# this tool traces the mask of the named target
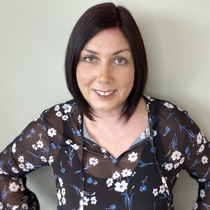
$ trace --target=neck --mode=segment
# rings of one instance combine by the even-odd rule
[[[93,121],[89,119],[85,116],[83,116],[84,120],[85,123],[89,125],[96,126],[100,126],[100,125],[108,127],[113,125],[117,126],[115,125],[123,126],[127,124],[127,122],[125,122],[125,118],[121,116],[121,111],[112,111],[114,112],[96,114],[96,116],[94,116],[94,121]],[[128,121],[128,122],[132,122],[135,118],[141,116],[146,111],[147,113],[146,103],[144,99],[142,97],[137,107],[133,115],[132,115]]]

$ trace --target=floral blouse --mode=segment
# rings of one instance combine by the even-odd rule
[[[187,170],[191,177],[197,180],[199,187],[197,200],[192,208],[194,210],[206,210],[210,209],[210,144],[207,140],[194,121],[189,117],[187,112],[181,110],[173,104],[169,102],[145,96],[148,109],[148,117],[150,132],[148,136],[141,133],[142,140],[136,142],[126,151],[121,154],[118,158],[114,158],[111,154],[91,139],[84,136],[83,127],[84,129],[82,114],[74,100],[69,101],[65,103],[57,105],[45,111],[36,119],[27,126],[23,131],[0,155],[0,208],[5,210],[40,209],[38,201],[35,195],[26,186],[26,175],[31,172],[45,165],[49,165],[53,168],[56,185],[58,202],[57,209],[61,210],[140,210],[173,210],[173,201],[172,190],[180,171],[183,169]]]

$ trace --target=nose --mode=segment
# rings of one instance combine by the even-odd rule
[[[106,63],[102,64],[101,64],[99,68],[98,77],[98,82],[101,83],[110,83],[112,80],[112,70],[109,64],[104,64]]]

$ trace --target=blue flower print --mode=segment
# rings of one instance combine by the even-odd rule
[[[97,185],[97,181],[94,181],[90,176],[87,180],[87,183],[90,184]]]
[[[165,130],[165,134],[162,136],[166,136],[170,131],[171,130],[170,127],[166,126]]]
[[[140,192],[145,192],[147,189],[147,185],[146,187],[145,182],[147,182],[147,175],[144,180],[140,181],[142,182],[142,186],[141,184],[139,191],[140,189]]]
[[[116,209],[116,205],[115,204],[111,204],[109,208],[105,208],[105,210],[115,210]]]
[[[33,127],[30,131],[30,132],[27,137],[27,139],[32,138],[32,137],[36,132],[36,131]]]
[[[143,162],[140,158],[139,163],[139,168],[141,168],[154,164],[152,163],[147,163]]]

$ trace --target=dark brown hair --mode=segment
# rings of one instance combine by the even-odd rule
[[[148,69],[147,68],[147,61],[145,49],[142,37],[139,30],[137,25],[134,19],[130,13],[125,7],[121,6],[116,6],[112,3],[101,3],[103,4],[98,4],[88,9],[79,19],[74,27],[69,40],[66,52],[65,65],[65,73],[67,86],[71,94],[77,103],[79,108],[88,118],[93,120],[93,116],[94,114],[90,106],[81,93],[77,83],[76,76],[76,70],[80,55],[81,51],[89,40],[102,30],[113,27],[119,27],[126,37],[131,47],[132,53],[134,59],[135,73],[134,85],[126,101],[123,109],[121,115],[123,117],[127,120],[131,117],[135,110],[141,97],[142,97],[146,82]]]

